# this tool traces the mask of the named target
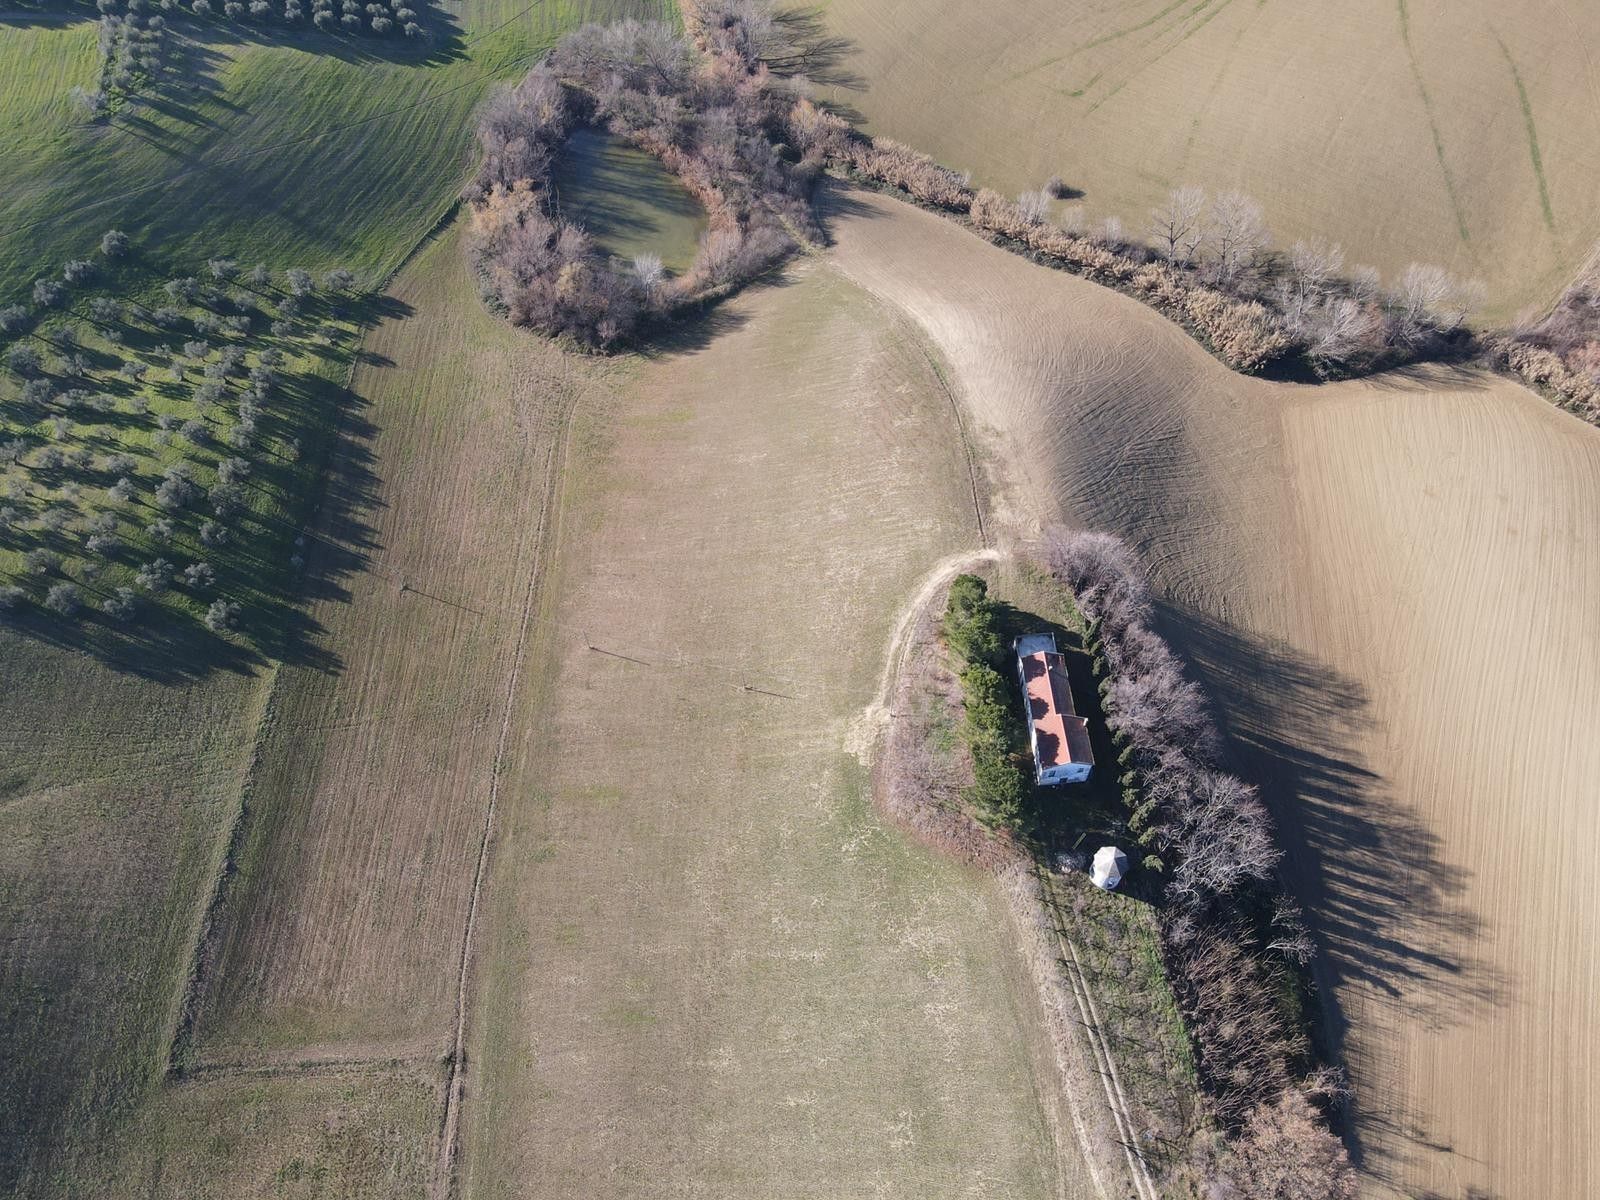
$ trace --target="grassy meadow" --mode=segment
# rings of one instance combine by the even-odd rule
[[[856,43],[849,65],[864,82],[860,89],[833,89],[834,98],[862,113],[869,129],[904,141],[1012,195],[1060,174],[1094,221],[1114,214],[1132,234],[1145,231],[1149,210],[1174,187],[1196,183],[1214,194],[1240,188],[1260,201],[1280,244],[1317,236],[1343,243],[1350,263],[1371,263],[1392,280],[1409,262],[1433,262],[1489,286],[1483,318],[1499,322],[1554,299],[1600,234],[1594,146],[1600,138],[1600,36],[1577,8],[1560,0],[1535,0],[1512,11],[1489,0],[1426,6],[1410,0],[1357,0],[1337,12],[1273,0],[1079,0],[976,6],[957,0],[828,0],[830,30]]]
[[[973,501],[955,419],[923,342],[865,292],[813,260],[719,309],[715,339],[691,335],[633,368],[610,404],[576,409],[553,586],[543,591],[532,628],[534,676],[514,711],[484,924],[465,1116],[464,1195],[471,1197],[822,1196],[1092,1196],[1060,1099],[1028,983],[1004,932],[1005,906],[992,880],[912,845],[871,811],[867,772],[843,750],[847,730],[873,694],[894,619],[936,560],[978,543]]]
[[[654,157],[604,132],[580,128],[570,136],[557,163],[555,183],[562,215],[583,225],[607,254],[626,259],[649,252],[660,256],[667,271],[679,272],[687,268],[695,256],[699,239],[707,227],[706,216],[693,196]]]

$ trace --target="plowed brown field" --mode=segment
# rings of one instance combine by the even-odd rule
[[[1215,193],[1240,187],[1260,200],[1281,240],[1327,235],[1392,278],[1411,261],[1435,262],[1488,283],[1494,320],[1553,297],[1600,231],[1600,209],[1593,202],[1600,163],[1600,37],[1592,6],[1567,0],[1529,0],[1510,7],[1491,0],[1353,0],[1336,6],[1263,0],[1015,0],[999,5],[950,0],[830,0],[829,28],[856,43],[847,64],[866,84],[833,93],[863,113],[872,132],[889,134],[1012,194],[1058,173],[1079,190],[1091,216],[1119,215],[1135,233],[1146,228],[1149,208],[1174,187],[1192,182]]]
[[[1600,435],[1506,381],[1480,374],[1432,372],[1310,390],[1231,375],[1178,330],[1133,301],[990,247],[951,222],[873,194],[841,199],[832,260],[853,279],[915,318],[953,368],[959,395],[988,436],[1007,525],[1020,533],[1057,518],[1118,531],[1136,542],[1156,568],[1166,624],[1205,675],[1245,769],[1267,784],[1290,840],[1289,876],[1314,906],[1325,953],[1329,1033],[1351,1062],[1359,1089],[1353,1137],[1371,1193],[1580,1197],[1600,1169],[1592,1134],[1600,1108],[1600,893],[1593,861],[1600,846],[1600,741],[1591,732],[1600,683]]]

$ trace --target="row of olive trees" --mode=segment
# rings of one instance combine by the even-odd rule
[[[91,117],[103,116],[119,96],[129,96],[144,87],[157,88],[173,71],[173,18],[189,16],[255,25],[280,21],[292,26],[307,20],[301,0],[98,0],[99,24],[100,79],[97,88],[75,86],[69,95]],[[426,35],[416,0],[341,0],[341,10],[335,11],[334,0],[311,0],[311,23],[320,31],[420,38]]]
[[[1353,1174],[1342,1146],[1316,1105],[1342,1099],[1341,1075],[1330,1071],[1300,1074],[1309,1050],[1305,1032],[1292,1024],[1275,998],[1281,984],[1272,962],[1306,964],[1314,948],[1297,907],[1278,892],[1274,881],[1279,854],[1270,817],[1253,786],[1218,769],[1218,738],[1201,690],[1185,676],[1178,659],[1150,625],[1151,604],[1144,573],[1131,549],[1112,535],[1051,530],[1040,544],[1041,559],[1073,596],[1101,672],[1105,712],[1120,750],[1130,831],[1152,852],[1145,865],[1165,874],[1168,904],[1159,910],[1164,951],[1212,1107],[1231,1135],[1229,1153],[1213,1166],[1216,1195],[1338,1198],[1353,1195]]]
[[[89,291],[89,284],[131,251],[128,237],[110,230],[100,242],[104,261],[70,262],[35,310],[19,304],[0,311],[0,328],[15,338],[2,354],[11,385],[0,375],[0,417],[0,454],[0,546],[12,551],[21,570],[0,589],[0,608],[16,613],[32,606],[66,617],[94,607],[113,621],[128,622],[175,586],[205,606],[205,623],[216,632],[234,625],[238,602],[208,595],[219,579],[210,559],[259,558],[252,531],[239,525],[262,451],[257,426],[274,404],[285,355],[278,345],[261,343],[257,326],[269,322],[274,339],[303,337],[302,310],[322,291],[321,305],[334,310],[356,277],[337,267],[318,280],[305,270],[244,269],[226,256],[208,260],[203,279],[179,274],[158,289],[173,303],[155,307],[111,293]],[[182,326],[194,332],[180,347],[151,341]],[[294,461],[298,442],[272,449],[274,459]],[[175,462],[164,452],[181,436],[189,447]],[[151,387],[164,398],[163,411],[151,412]],[[185,563],[179,539],[191,542],[193,558]],[[193,415],[170,409],[174,400],[187,403]],[[142,429],[145,436],[129,439],[121,431]]]

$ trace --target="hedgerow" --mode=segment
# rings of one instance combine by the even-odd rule
[[[798,86],[770,69],[765,59],[786,43],[765,9],[753,5],[703,2],[685,6],[685,35],[662,23],[626,21],[607,26],[589,25],[566,36],[520,84],[490,101],[478,126],[484,164],[465,194],[472,211],[470,250],[487,297],[519,324],[601,348],[629,337],[643,319],[659,318],[728,293],[802,244],[816,244],[822,235],[809,199],[821,158],[784,154],[784,128]],[[691,265],[681,276],[665,277],[654,259],[623,263],[607,259],[582,228],[562,218],[549,201],[549,169],[567,133],[576,124],[597,124],[657,157],[701,203],[710,226]]]
[[[1149,623],[1150,605],[1142,570],[1129,548],[1111,535],[1050,531],[1040,546],[1043,561],[1072,597],[1100,676],[1106,719],[1121,749],[1119,760],[1138,841],[1158,856],[1167,881],[1159,919],[1166,962],[1193,1043],[1212,1110],[1231,1134],[1229,1153],[1213,1166],[1214,1181],[1227,1195],[1353,1196],[1353,1171],[1320,1106],[1342,1097],[1342,1076],[1313,1066],[1306,1032],[1281,1004],[1283,977],[1308,962],[1315,948],[1296,907],[1278,888],[1275,872],[1279,856],[1270,817],[1253,787],[1217,768],[1218,739],[1200,691]]]

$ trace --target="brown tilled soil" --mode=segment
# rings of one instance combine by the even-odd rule
[[[1288,876],[1317,914],[1330,1041],[1351,1063],[1359,1090],[1352,1137],[1371,1194],[1463,1194],[1471,1188],[1510,1198],[1584,1195],[1600,1164],[1592,1135],[1600,1084],[1596,974],[1600,903],[1593,860],[1599,837],[1600,744],[1590,715],[1600,687],[1600,560],[1592,534],[1600,520],[1600,435],[1514,385],[1477,372],[1425,372],[1313,389],[1273,385],[1227,373],[1178,330],[1133,301],[993,248],[948,221],[883,197],[851,192],[838,201],[832,264],[912,317],[951,365],[957,390],[990,446],[1004,528],[1021,534],[1057,519],[1116,531],[1135,542],[1156,571],[1163,622],[1215,695],[1241,766],[1271,793],[1289,844]]]
[[[845,66],[868,84],[832,94],[864,115],[870,132],[900,139],[1012,196],[1058,174],[1077,189],[1092,221],[1116,214],[1135,235],[1148,228],[1149,210],[1177,186],[1195,183],[1215,194],[1241,188],[1261,202],[1281,247],[1304,237],[1328,237],[1395,280],[1410,262],[1434,262],[1490,285],[1490,318],[1501,322],[1554,298],[1600,232],[1594,147],[1600,136],[1600,37],[1592,6],[1570,0],[1452,0],[1358,0],[1338,7],[1243,0],[1018,0],[982,5],[963,0],[832,0],[827,9],[830,30],[854,43]]]

